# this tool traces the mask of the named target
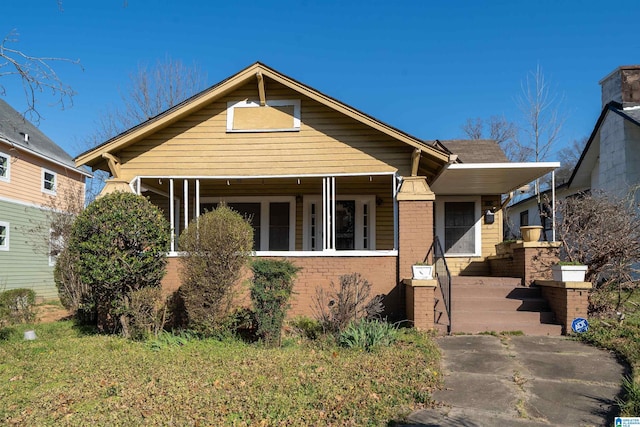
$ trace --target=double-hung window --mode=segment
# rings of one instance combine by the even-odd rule
[[[222,200],[227,206],[236,211],[249,220],[254,230],[254,251],[293,251],[295,247],[295,197],[282,196],[284,197],[238,197],[213,200],[212,198],[203,198],[200,205],[201,213],[215,209]]]
[[[54,195],[56,194],[57,180],[57,175],[56,173],[46,169],[42,169],[42,192],[49,194]]]
[[[0,221],[0,251],[8,251],[9,249],[9,232],[10,232],[9,228],[9,223],[7,222]]]
[[[0,181],[9,182],[10,180],[10,171],[11,157],[7,154],[0,152]]]

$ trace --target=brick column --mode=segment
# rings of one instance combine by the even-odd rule
[[[417,329],[426,331],[434,328],[434,309],[435,301],[434,296],[437,285],[437,280],[417,280],[407,279],[403,281],[406,290],[406,309],[407,319],[413,322],[413,326]]]
[[[563,329],[563,334],[571,333],[571,325],[573,320],[578,317],[586,318],[589,304],[588,297],[593,285],[589,282],[564,282],[549,280],[538,280],[534,283],[541,287],[543,297],[548,303],[556,318],[556,321],[562,325]]]

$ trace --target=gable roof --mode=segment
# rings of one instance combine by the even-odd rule
[[[463,163],[497,163],[510,162],[499,145],[495,140],[484,139],[472,140],[458,140],[437,140],[436,143],[450,153],[458,155],[458,160]]]
[[[102,144],[77,156],[75,160],[77,166],[84,165],[94,166],[102,162],[102,154],[114,152],[133,144],[158,130],[176,122],[255,78],[259,73],[299,93],[407,144],[421,151],[422,155],[430,157],[443,164],[448,161],[449,155],[440,149],[425,143],[423,141],[333,98],[318,91],[287,76],[259,62],[256,62],[232,76],[197,94],[179,104],[140,124],[108,140]]]
[[[39,157],[57,164],[77,171],[86,176],[91,176],[88,172],[77,168],[71,156],[36,127],[8,104],[4,100],[0,99],[0,139],[16,148],[29,152]]]
[[[612,101],[604,106],[591,134],[585,146],[568,182],[569,189],[573,186],[578,186],[582,187],[591,185],[590,177],[591,171],[595,165],[599,156],[599,145],[600,141],[599,134],[600,127],[609,113],[615,113],[636,126],[640,126],[640,108],[624,109],[622,104]]]

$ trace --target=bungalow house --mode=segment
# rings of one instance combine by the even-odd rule
[[[640,65],[619,66],[600,81],[601,88],[602,110],[577,163],[568,181],[556,186],[556,198],[561,199],[579,193],[595,190],[622,197],[640,184]],[[507,207],[508,223],[515,231],[521,225],[542,225],[538,214],[537,197],[533,196]],[[551,225],[544,224],[548,240],[552,239]]]
[[[178,286],[177,262],[180,252],[179,234],[193,219],[222,202],[251,217],[255,233],[254,248],[258,257],[286,257],[302,269],[298,276],[291,314],[310,314],[317,287],[336,283],[340,275],[358,272],[373,284],[375,294],[382,294],[389,317],[404,317],[406,294],[401,282],[412,279],[412,264],[426,259],[437,236],[444,249],[451,274],[489,274],[488,257],[496,253],[494,245],[502,239],[501,196],[558,167],[557,163],[508,163],[504,157],[487,156],[479,146],[462,154],[462,142],[426,142],[404,132],[258,62],[174,107],[76,157],[76,165],[109,171],[111,175],[103,192],[119,190],[143,194],[164,210],[173,230],[168,271],[164,286]]]
[[[55,259],[56,235],[50,235],[51,212],[53,208],[64,213],[69,207],[69,201],[76,197],[75,203],[82,207],[84,203],[85,180],[90,174],[74,165],[73,160],[67,153],[4,101],[0,99],[0,291],[18,288],[26,288],[34,290],[38,299],[56,299],[58,295],[53,278]]]

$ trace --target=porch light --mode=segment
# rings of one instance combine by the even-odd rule
[[[495,213],[491,210],[486,210],[485,213],[484,218],[485,216],[485,224],[493,224],[495,220]]]

